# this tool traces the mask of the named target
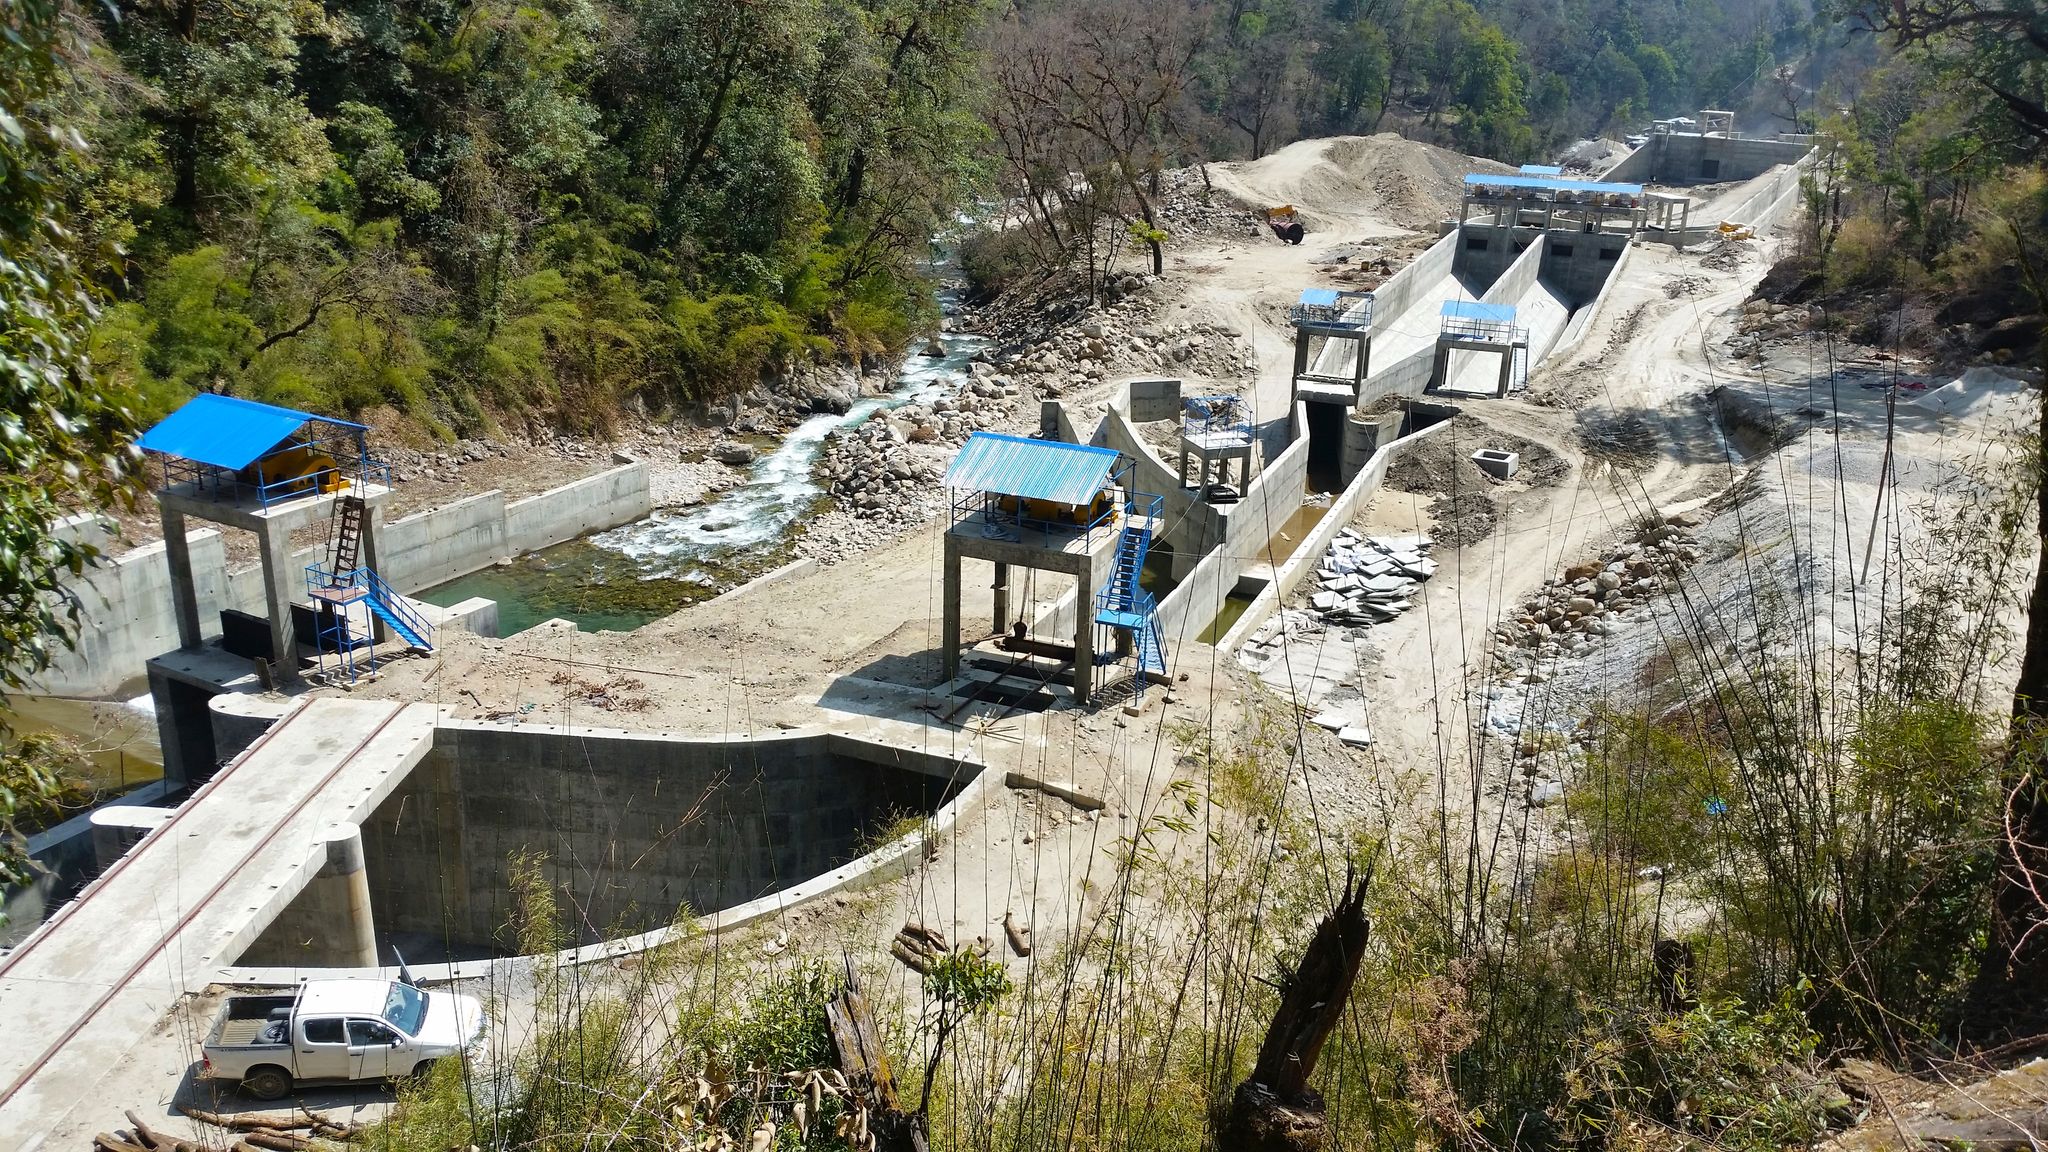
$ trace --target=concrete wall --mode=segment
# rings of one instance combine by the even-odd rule
[[[645,517],[652,511],[647,464],[632,462],[505,506],[505,542],[512,556],[534,551],[577,538],[583,534]]]
[[[1711,230],[1724,221],[1761,227],[1771,224],[1772,209],[1788,196],[1798,195],[1802,178],[1809,172],[1819,153],[1817,149],[1804,154],[1798,163],[1758,178],[1694,211],[1692,218]]]
[[[1182,395],[1182,380],[1175,378],[1137,378],[1127,383],[1132,419],[1142,422],[1176,418],[1181,415]]]
[[[1134,490],[1162,495],[1166,531],[1160,536],[1174,548],[1176,579],[1204,553],[1223,541],[1224,521],[1218,511],[1200,500],[1195,490],[1182,487],[1170,466],[1159,458],[1124,413],[1112,403],[1094,440],[1135,460],[1130,482]]]
[[[555,544],[594,530],[640,519],[651,511],[647,464],[633,461],[525,500],[507,503],[502,492],[490,492],[386,524],[381,538],[380,573],[400,592],[416,592],[527,551]],[[51,668],[31,682],[31,692],[71,696],[104,696],[142,673],[144,661],[179,646],[164,544],[159,541],[126,552],[91,570],[72,590],[80,600],[83,619],[77,651],[59,653]],[[267,611],[260,564],[229,572],[224,544],[218,530],[204,527],[187,534],[202,630],[215,636],[223,608],[263,614]],[[290,577],[296,580],[299,566],[321,559],[318,548],[294,553]]]
[[[1225,652],[1232,650],[1275,613],[1283,600],[1293,592],[1308,574],[1316,569],[1337,533],[1356,517],[1383,483],[1389,467],[1399,453],[1449,425],[1446,421],[1419,430],[1379,448],[1367,464],[1333,502],[1331,507],[1283,563],[1276,566],[1275,575],[1224,637],[1215,646]]]
[[[1224,506],[1226,521],[1222,545],[1208,552],[1159,604],[1156,616],[1168,646],[1169,668],[1173,666],[1175,650],[1199,636],[1217,616],[1225,600],[1245,571],[1268,560],[1267,551],[1273,535],[1299,511],[1306,484],[1309,446],[1305,401],[1295,404],[1292,442],[1257,478],[1237,505]]]
[[[1431,345],[1423,348],[1397,363],[1373,374],[1362,389],[1358,405],[1359,409],[1368,409],[1388,396],[1420,397],[1425,393],[1430,382],[1434,366],[1435,346]]]
[[[1625,267],[1632,257],[1635,245],[1626,245],[1609,268],[1608,273],[1593,298],[1575,311],[1570,321],[1550,351],[1551,356],[1562,357],[1580,344],[1604,305],[1614,285],[1621,281]]]
[[[685,905],[696,912],[728,908],[798,884],[860,855],[866,842],[901,814],[929,815],[980,772],[963,762],[823,735],[721,740],[449,722],[437,728],[433,751],[363,827],[380,942],[412,943],[408,953],[474,956],[507,951],[502,929],[513,913],[508,863],[516,854],[539,855],[573,936],[585,944],[668,925]]]
[[[1460,243],[1458,233],[1454,230],[1442,237],[1407,265],[1374,290],[1373,323],[1377,326],[1397,320],[1413,303],[1415,295],[1453,271]],[[1436,317],[1428,317],[1428,323],[1433,326],[1436,322]]]
[[[1750,139],[1673,133],[1652,135],[1648,143],[1635,151],[1603,176],[1602,181],[1674,185],[1744,181],[1763,174],[1775,165],[1796,163],[1812,145],[1803,139],[1782,140]]]

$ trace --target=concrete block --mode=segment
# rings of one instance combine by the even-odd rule
[[[1177,378],[1139,378],[1129,382],[1129,403],[1130,419],[1139,422],[1173,419],[1181,414],[1183,381]]]
[[[1473,453],[1471,459],[1481,470],[1498,479],[1505,480],[1510,478],[1518,471],[1519,457],[1517,453],[1496,449],[1482,449]]]

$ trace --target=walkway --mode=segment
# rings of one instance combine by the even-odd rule
[[[147,1036],[183,994],[203,988],[259,934],[306,884],[323,856],[317,836],[335,822],[358,820],[384,798],[431,746],[436,711],[430,706],[316,697],[298,705],[159,828],[0,963],[0,1019],[5,1021],[5,1042],[0,1044],[0,1152],[30,1147],[76,1107],[104,1112],[108,1127],[118,1122],[121,1110],[144,1102],[98,1099],[93,1088],[120,1058]],[[196,1036],[188,1060],[198,1056]]]

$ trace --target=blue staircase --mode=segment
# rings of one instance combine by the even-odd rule
[[[433,649],[430,639],[433,628],[400,597],[371,569],[357,568],[353,574],[364,578],[367,590],[366,605],[373,614],[412,648],[430,653]]]
[[[1117,542],[1114,568],[1095,598],[1095,624],[1131,635],[1138,663],[1135,693],[1140,700],[1149,682],[1148,673],[1167,674],[1165,642],[1155,619],[1156,600],[1142,588],[1141,576],[1163,502],[1160,496],[1136,493],[1126,506],[1126,520]],[[1098,663],[1114,663],[1116,659],[1112,654],[1105,659],[1098,657]]]
[[[370,647],[369,637],[375,632],[372,617],[413,650],[432,652],[432,626],[371,569],[359,567],[342,572],[314,564],[306,569],[308,593],[314,603],[318,621],[316,650],[324,672],[331,656],[336,662],[337,670],[353,682],[357,671],[356,651]],[[358,606],[368,614],[355,623],[350,620]]]

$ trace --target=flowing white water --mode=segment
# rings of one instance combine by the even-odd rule
[[[727,573],[748,554],[774,547],[823,494],[811,472],[827,436],[835,430],[859,426],[878,412],[943,396],[964,377],[969,360],[988,343],[980,336],[948,332],[938,338],[945,351],[944,357],[911,356],[889,394],[860,400],[844,415],[823,414],[804,421],[773,451],[754,462],[747,480],[703,507],[656,515],[591,537],[594,544],[632,558],[644,572],[643,579],[713,580],[715,573]]]

